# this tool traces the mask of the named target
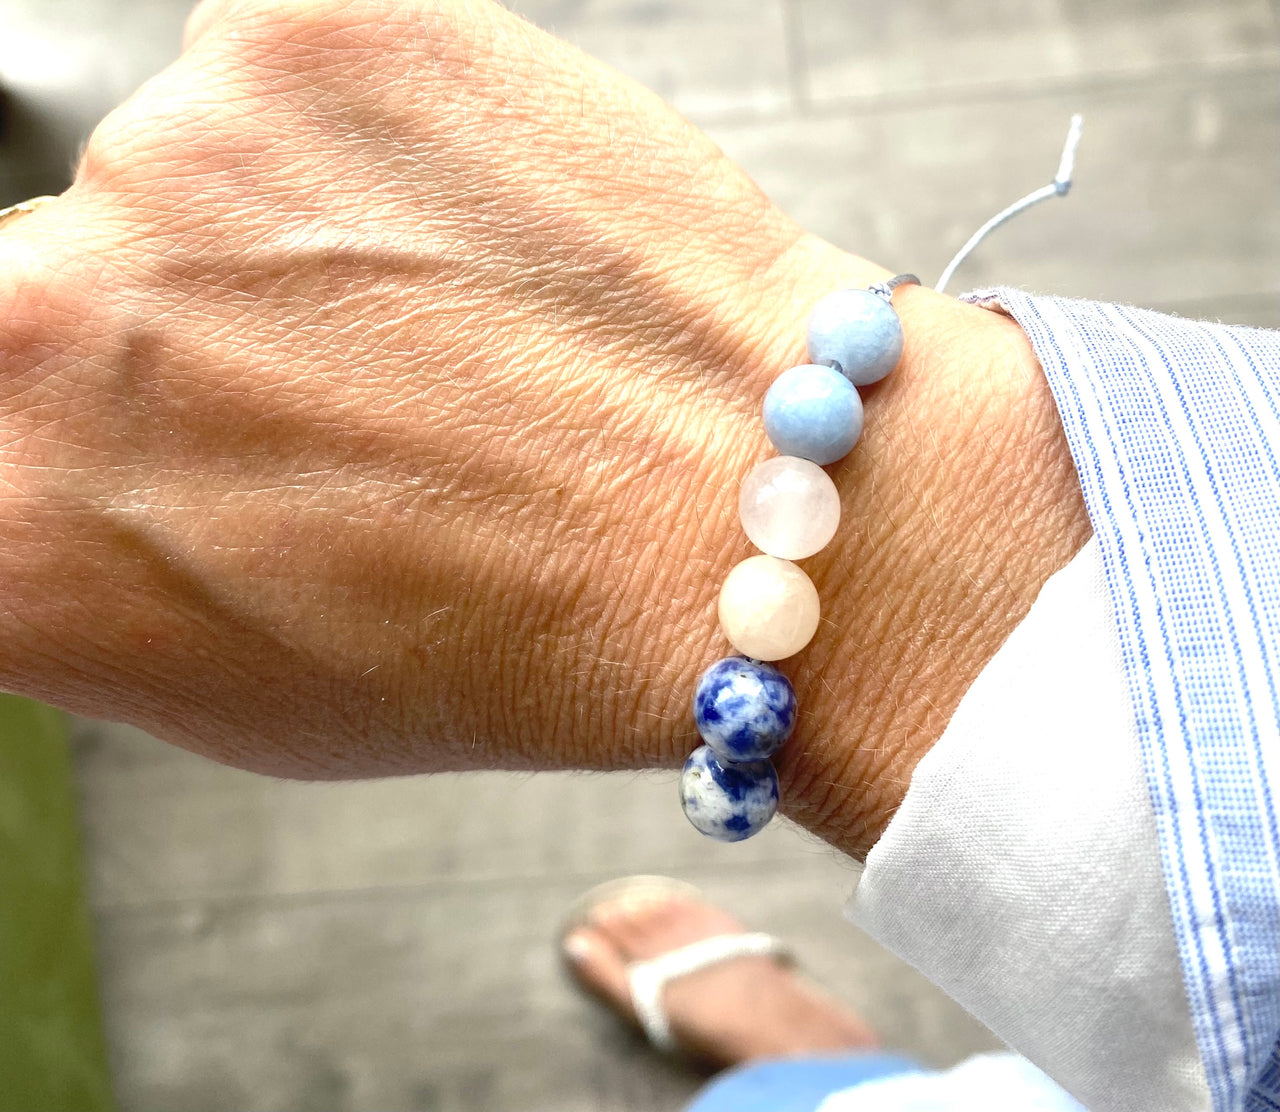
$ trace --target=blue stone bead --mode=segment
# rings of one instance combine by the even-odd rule
[[[720,761],[709,747],[704,745],[693,752],[684,767],[680,782],[681,802],[687,818],[703,834],[720,841],[735,842],[748,838],[765,827],[776,812],[779,798],[778,778],[772,764],[766,760],[735,764]]]
[[[860,436],[863,425],[863,407],[857,390],[845,375],[830,367],[811,364],[791,368],[780,375],[766,393],[763,412],[765,429],[770,440],[781,454],[800,457],[824,466],[835,462],[847,455]]]
[[[716,662],[699,679],[694,696],[694,715],[697,728],[703,740],[720,759],[732,762],[753,761],[770,758],[789,737],[795,724],[796,699],[792,685],[778,669],[766,663],[734,655]]]
[[[856,385],[868,385],[880,380],[893,370],[902,356],[903,334],[897,313],[884,299],[868,290],[846,290],[834,291],[822,299],[812,312],[808,325],[808,349],[811,362],[836,367]]]

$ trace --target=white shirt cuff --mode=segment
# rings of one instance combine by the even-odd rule
[[[932,980],[1094,1112],[1203,1112],[1210,1104],[1181,976],[1140,749],[1098,546],[1092,539],[1068,566],[1047,581],[1032,609],[967,692],[942,738],[917,768],[902,806],[871,853],[846,911],[853,921]]]

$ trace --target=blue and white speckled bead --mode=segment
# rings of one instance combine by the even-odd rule
[[[860,396],[851,381],[840,371],[826,365],[810,364],[789,368],[777,378],[767,391],[763,406],[763,416],[766,433],[780,454],[799,457],[823,466],[837,462],[852,450],[862,431],[864,416]]]
[[[794,691],[783,674],[765,662],[790,656],[808,643],[819,623],[818,594],[804,571],[791,562],[815,554],[834,536],[840,517],[839,494],[820,468],[843,458],[854,446],[863,428],[862,402],[856,388],[879,381],[898,366],[904,346],[901,323],[890,301],[896,288],[919,281],[914,275],[900,274],[863,290],[839,290],[822,299],[811,313],[807,338],[811,363],[786,370],[766,393],[763,410],[766,433],[782,456],[759,463],[739,487],[739,517],[748,536],[764,554],[745,559],[732,570],[722,586],[716,609],[723,634],[741,655],[720,660],[703,674],[694,695],[694,715],[704,743],[686,762],[680,780],[681,804],[690,823],[704,835],[726,842],[742,841],[763,829],[778,809],[778,775],[769,759],[792,733],[796,711]]]
[[[737,842],[750,837],[765,827],[775,814],[779,799],[778,778],[772,764],[766,760],[734,764],[720,761],[711,749],[704,745],[695,750],[684,766],[680,781],[681,802],[686,817],[702,834],[723,842]]]
[[[733,656],[718,661],[702,674],[695,690],[693,708],[698,731],[704,741],[720,759],[734,763],[768,759],[779,749],[791,734],[795,724],[796,700],[791,683],[778,669],[766,663],[741,656]]]
[[[837,290],[823,298],[813,310],[808,323],[808,350],[811,363],[832,366],[839,370],[855,385],[862,386],[876,382],[888,375],[898,364],[903,348],[903,333],[897,313],[889,303],[875,292],[865,289]]]

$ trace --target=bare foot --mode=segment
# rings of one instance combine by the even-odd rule
[[[877,1048],[880,1043],[872,1031],[854,1013],[777,961],[763,956],[732,959],[673,981],[666,988],[663,1000],[679,1048],[720,1068],[754,1059]],[[715,935],[744,932],[742,925],[721,909],[681,894],[662,895],[640,902],[626,897],[593,908],[586,924],[565,937],[564,954],[575,979],[620,1015],[635,1024],[628,980],[628,967]]]

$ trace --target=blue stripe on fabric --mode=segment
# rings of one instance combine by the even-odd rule
[[[1269,447],[1265,433],[1249,444],[1225,437],[1239,435],[1241,422],[1263,432],[1233,361],[1215,363],[1214,370],[1235,371],[1236,397],[1228,397],[1225,372],[1214,384],[1224,388],[1190,406],[1176,372],[1162,352],[1161,359],[1183,405],[1205,481],[1211,485],[1222,533],[1236,568],[1236,585],[1246,587],[1239,630],[1223,586],[1230,570],[1208,553],[1221,595],[1217,625],[1231,640],[1235,658],[1221,661],[1223,669],[1235,665],[1240,697],[1227,700],[1211,732],[1199,733],[1191,760],[1209,765],[1215,751],[1225,752],[1228,760],[1208,769],[1209,803],[1203,826],[1216,845],[1228,848],[1219,865],[1227,878],[1222,894],[1232,905],[1227,921],[1219,925],[1230,960],[1227,971],[1235,1001],[1244,993],[1254,1005],[1239,1016],[1244,1052],[1243,1077],[1256,1076],[1261,1058],[1270,1054],[1280,1022],[1275,990],[1280,978],[1280,916],[1275,907],[1275,892],[1280,886],[1280,849],[1266,760],[1253,698],[1269,705],[1273,743],[1280,720],[1280,706],[1276,704],[1273,647],[1277,633],[1264,630],[1260,607],[1269,606],[1272,631],[1280,631],[1275,584],[1280,547],[1275,541],[1279,487],[1258,471]],[[1255,562],[1244,559],[1241,534],[1247,531],[1259,490],[1270,492],[1262,513],[1265,536],[1250,539],[1271,541],[1266,551],[1252,551]],[[1184,326],[1182,331],[1195,327],[1203,350],[1185,352],[1190,359],[1204,354],[1203,347],[1224,355],[1222,346],[1212,344],[1211,326]],[[1249,684],[1248,665],[1261,663],[1261,683]],[[1211,876],[1219,866],[1207,845],[1203,848]],[[1253,633],[1246,656],[1240,633],[1249,625]],[[1257,333],[1258,340],[1276,347],[1280,337]],[[1129,318],[1135,332],[1155,340],[1142,324]],[[1250,1100],[1275,1103],[1255,1087]],[[1243,730],[1237,708],[1248,711],[1248,728]],[[1226,446],[1233,453],[1228,460],[1214,455]],[[1262,581],[1272,581],[1269,595]],[[1226,411],[1213,417],[1215,406]],[[1191,377],[1192,389],[1201,378]]]
[[[1280,485],[1280,464],[1253,410],[1249,411],[1255,422],[1255,430],[1270,468],[1273,479]],[[1277,816],[1274,797],[1270,789],[1270,781],[1264,781],[1263,788],[1265,793],[1266,813],[1269,818],[1270,836],[1273,844],[1280,846],[1280,820]],[[1228,338],[1255,377],[1260,377],[1259,370],[1248,350],[1233,333]],[[1275,668],[1267,672],[1273,705],[1280,716],[1280,692],[1275,681]],[[1272,415],[1280,425],[1280,397],[1267,392],[1264,396],[1270,406]],[[1270,1083],[1280,1092],[1280,1065],[1277,1065],[1277,1078]],[[1211,340],[1225,358],[1226,354],[1216,336]],[[1280,1041],[1278,1041],[1273,1061],[1280,1063]],[[1280,577],[1280,569],[1275,573]]]
[[[1251,741],[1253,786],[1261,790],[1265,806],[1256,811],[1242,810],[1266,828],[1257,832],[1255,840],[1263,846],[1268,841],[1277,846],[1275,816],[1265,758],[1261,749],[1261,734],[1253,704],[1242,648],[1227,598],[1222,600],[1222,622],[1230,637],[1243,690],[1243,705],[1248,711],[1248,732],[1239,742]],[[1242,551],[1241,522],[1233,522],[1233,501],[1221,487],[1204,441],[1196,439],[1205,477],[1211,485],[1221,512],[1221,519],[1240,582],[1248,582],[1252,577]],[[1274,654],[1263,628],[1257,594],[1247,594],[1248,618],[1253,628],[1255,646],[1262,657],[1262,678],[1271,704],[1271,722],[1280,722],[1280,705],[1276,699]],[[1258,1039],[1257,1021],[1261,1016],[1245,1014],[1242,1007],[1239,1018],[1248,1035],[1245,1045],[1244,1076],[1252,1076],[1256,1070],[1256,1058],[1250,1047]],[[1280,977],[1280,946],[1267,956],[1273,959],[1247,962],[1247,967],[1269,976],[1272,983]],[[1262,431],[1248,398],[1242,394],[1242,415],[1251,419],[1255,430]],[[1233,967],[1229,967],[1236,1005],[1239,1009],[1240,988]],[[1187,407],[1184,414],[1192,428],[1197,425],[1197,408]],[[1238,939],[1235,948],[1249,947],[1248,939]],[[1222,588],[1222,572],[1215,561],[1215,570]],[[1231,922],[1220,925],[1225,934],[1231,932]],[[1172,378],[1174,370],[1165,359],[1165,368]],[[1201,435],[1212,435],[1212,430],[1201,428]],[[1133,322],[1135,330],[1144,334],[1137,322]],[[1212,344],[1222,354],[1226,354],[1219,344]],[[1272,889],[1277,888],[1276,877],[1272,877]],[[1265,1054],[1267,1048],[1262,1044],[1257,1048]],[[1187,406],[1180,389],[1178,398]],[[1263,435],[1260,443],[1267,444]]]
[[[1142,608],[1133,587],[1135,570],[1129,563],[1117,513],[1123,513],[1138,533],[1138,554],[1147,579],[1153,584],[1147,541],[1142,532],[1125,455],[1113,451],[1112,458],[1121,479],[1112,488],[1107,484],[1098,453],[1075,452],[1088,505],[1101,502],[1102,514],[1092,514],[1104,555],[1112,555],[1119,567],[1113,569],[1110,558],[1104,562],[1117,614],[1126,613],[1129,638],[1121,638],[1130,678],[1152,676],[1152,659],[1141,621]],[[1179,885],[1170,885],[1170,893],[1175,903],[1173,922],[1184,961],[1197,961],[1199,976],[1186,978],[1199,1040],[1206,1054],[1210,1042],[1221,1064],[1217,1072],[1207,1071],[1210,1087],[1227,1088],[1221,1099],[1229,1102],[1233,1095],[1222,1032],[1202,987],[1208,982],[1208,968],[1199,934],[1186,932],[1182,926],[1193,916],[1180,897],[1191,887],[1185,857],[1177,853],[1165,857],[1166,874],[1176,872]],[[1172,838],[1163,830],[1162,844],[1181,845],[1180,812],[1170,802],[1175,796],[1167,749],[1150,745],[1147,726],[1159,734],[1162,727],[1161,707],[1150,683],[1144,691],[1136,684],[1133,691],[1135,707],[1146,706],[1147,716],[1138,715],[1138,725],[1146,747],[1158,757],[1163,783],[1154,779],[1154,770],[1147,766],[1158,814],[1173,824]],[[1046,365],[1073,366],[1053,337],[1052,327],[1031,303],[1019,319]],[[1070,421],[1064,409],[1064,423],[1070,441],[1079,437],[1079,430],[1090,426],[1075,376],[1066,376],[1052,385],[1070,397],[1076,420]],[[1117,442],[1104,408],[1096,419],[1098,435],[1113,447]],[[1156,624],[1164,635],[1168,631],[1157,600]],[[1166,661],[1171,655],[1166,635],[1164,645]],[[1067,399],[1059,397],[1060,409]],[[1134,667],[1135,655],[1141,667]]]
[[[1151,676],[1150,650],[1141,623],[1141,608],[1132,586],[1134,571],[1129,565],[1128,555],[1120,533],[1113,501],[1121,501],[1128,520],[1142,533],[1123,454],[1112,452],[1121,479],[1114,492],[1120,497],[1114,500],[1096,456],[1077,456],[1078,460],[1088,459],[1104,515],[1100,521],[1094,515],[1099,531],[1108,533],[1111,543],[1100,540],[1104,552],[1113,551],[1122,573],[1119,577],[1109,567],[1107,576],[1116,606],[1126,601],[1133,641],[1125,643],[1126,652],[1133,648],[1141,662],[1140,676]],[[1173,824],[1172,844],[1181,844],[1181,822],[1177,808],[1168,804],[1175,795],[1167,750],[1156,746],[1163,781],[1152,786],[1165,805],[1157,809]],[[1188,915],[1185,909],[1183,915],[1174,917],[1180,951],[1185,955],[1189,946],[1195,946],[1200,975],[1199,986],[1208,982],[1208,968],[1199,934],[1192,934],[1189,943],[1182,925]],[[1139,730],[1145,736],[1148,731],[1142,727],[1147,723],[1159,733],[1161,726],[1160,706],[1154,690],[1148,685],[1146,692],[1134,691],[1136,706],[1143,697],[1149,716],[1146,722],[1139,718]],[[1201,1035],[1201,1042],[1211,1039],[1219,1059],[1225,1064],[1226,1050],[1220,1027],[1215,1023]],[[1177,854],[1166,860],[1166,870],[1176,869],[1184,893],[1190,883],[1184,856]],[[1073,377],[1065,377],[1062,389],[1069,394],[1081,422],[1085,421],[1085,411]],[[1114,448],[1116,441],[1104,410],[1098,420],[1098,430]],[[1157,623],[1162,635],[1165,660],[1172,658],[1163,614],[1157,611]],[[1213,1018],[1204,993],[1198,992],[1198,1016]],[[1054,341],[1051,345],[1059,365],[1069,366]],[[1029,309],[1044,326],[1049,327],[1032,305]],[[1143,560],[1144,570],[1150,580],[1150,560]],[[1119,597],[1122,586],[1126,597]],[[1227,1100],[1232,1095],[1228,1086]],[[1140,554],[1147,549],[1144,542]]]
[[[1280,334],[1180,321],[1144,311],[997,291],[970,294],[970,300],[1002,304],[1032,340],[1057,402],[1104,558],[1156,818],[1175,933],[1209,1089],[1218,1112],[1280,1112],[1280,832],[1271,777],[1280,771],[1280,689],[1277,674],[1280,621]]]
[[[1204,441],[1197,435],[1195,414],[1178,382],[1174,368],[1154,337],[1136,322],[1117,310],[1131,328],[1157,349],[1161,363],[1171,382],[1185,419],[1190,427],[1204,475],[1214,494],[1235,567],[1242,582],[1248,577],[1226,501],[1214,475],[1214,467]],[[1257,746],[1260,741],[1257,721],[1248,685],[1241,642],[1226,593],[1224,572],[1213,549],[1206,553],[1221,600],[1221,625],[1228,637],[1242,687],[1240,701],[1247,714],[1250,735]],[[1234,919],[1228,921],[1223,909],[1225,894],[1218,882],[1218,867],[1209,844],[1212,833],[1210,824],[1201,820],[1201,850],[1213,892],[1214,912],[1217,928],[1224,939],[1233,939]],[[1241,987],[1235,966],[1228,961],[1227,973],[1236,1022],[1251,1038],[1254,1034],[1253,1024],[1242,1003]],[[1197,803],[1201,815],[1215,811],[1205,800],[1202,785],[1205,778],[1196,767],[1197,739],[1188,730],[1184,742],[1194,776]],[[1183,455],[1178,463],[1190,493],[1197,525],[1208,535],[1206,512],[1195,495],[1187,457]],[[1269,654],[1253,595],[1246,595],[1249,616],[1257,638],[1256,645],[1269,664]],[[1246,1078],[1254,1073],[1255,1056],[1246,1037],[1243,1066]],[[1267,785],[1259,753],[1258,760],[1253,763],[1261,783]],[[1163,425],[1170,438],[1174,436],[1173,424],[1165,418]],[[1223,947],[1229,953],[1238,950],[1241,945],[1233,941]],[[1273,718],[1280,715],[1272,699]],[[1270,682],[1270,666],[1262,670]],[[1152,376],[1148,374],[1153,390],[1158,389]],[[1214,795],[1212,781],[1206,794]],[[1274,683],[1268,682],[1269,689],[1274,695]],[[1238,731],[1231,729],[1228,733],[1234,737]],[[1226,719],[1224,725],[1235,725]]]

